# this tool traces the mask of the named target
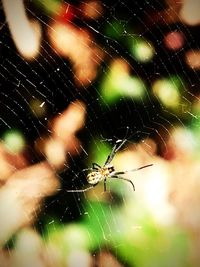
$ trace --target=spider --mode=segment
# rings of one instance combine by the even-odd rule
[[[121,179],[129,182],[132,186],[134,191],[135,191],[135,187],[132,181],[129,179],[120,176],[130,172],[137,171],[142,169],[148,167],[152,166],[153,164],[144,165],[144,166],[130,170],[120,171],[115,171],[114,167],[111,163],[114,157],[117,152],[123,145],[127,140],[128,139],[123,139],[125,140],[117,140],[106,160],[103,166],[98,165],[100,164],[94,163],[92,164],[92,168],[86,169],[84,170],[91,170],[91,172],[86,176],[87,181],[90,186],[86,188],[83,189],[67,190],[67,192],[84,192],[89,190],[96,186],[99,182],[103,181],[104,183],[104,193],[106,190],[106,186],[107,178],[112,178]]]

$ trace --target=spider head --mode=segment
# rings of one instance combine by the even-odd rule
[[[109,165],[108,164],[107,169],[109,172],[110,173],[114,172],[115,170],[113,165]]]
[[[87,175],[87,179],[88,183],[94,185],[101,181],[103,178],[100,172],[98,171],[94,171],[92,172]]]

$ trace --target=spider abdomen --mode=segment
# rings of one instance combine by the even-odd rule
[[[92,172],[87,175],[87,179],[88,183],[94,185],[101,181],[102,179],[103,181],[103,177],[102,174],[98,171],[94,171]]]

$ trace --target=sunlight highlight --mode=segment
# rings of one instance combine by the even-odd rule
[[[180,101],[180,94],[178,88],[173,82],[172,80],[168,79],[160,79],[156,81],[155,81],[152,87],[154,93],[164,105],[170,108],[175,108],[179,105]]]
[[[145,96],[145,93],[146,89],[145,84],[142,79],[138,78],[135,74],[134,76],[130,74],[130,67],[125,60],[119,59],[115,59],[110,63],[110,67],[108,72],[106,76],[104,78],[101,87],[101,93],[105,102],[104,104],[107,102],[111,104],[114,103],[122,97],[126,97],[131,99],[140,100]]]
[[[174,31],[170,32],[164,37],[164,43],[167,48],[171,50],[176,51],[182,48],[185,42],[185,37],[182,32]]]
[[[65,146],[61,140],[56,138],[52,139],[51,139],[46,142],[45,141],[44,147],[44,151],[46,158],[47,156],[48,162],[53,166],[57,168],[55,169],[58,169],[63,166],[66,160],[66,155]]]
[[[65,111],[52,122],[53,134],[62,140],[65,141],[69,135],[74,134],[74,132],[78,130],[84,126],[85,117],[86,113],[86,107],[84,103],[78,100],[73,103],[71,103]]]
[[[153,46],[149,41],[140,39],[138,40],[136,39],[135,41],[133,38],[132,52],[133,55],[136,60],[143,63],[150,62],[153,57],[155,53],[154,47]]]
[[[4,0],[2,1],[8,25],[15,44],[17,48],[21,55],[27,59],[32,59],[36,57],[38,55],[40,47],[41,39],[41,28],[39,23],[35,21],[29,21],[26,14],[24,5],[22,0],[14,0],[16,1],[8,0]]]
[[[92,1],[88,0],[90,1],[86,1],[82,3],[81,2],[80,8],[82,12],[84,17],[91,19],[97,19],[101,16],[102,16],[103,11],[103,7],[101,1],[95,0],[90,0]]]
[[[10,266],[20,267],[24,267],[28,266],[33,267],[33,266],[42,267],[44,266],[44,257],[41,257],[42,253],[44,253],[44,246],[43,241],[40,235],[33,229],[29,228],[26,228],[22,230],[17,234],[15,245],[15,249],[11,258],[11,264]]]
[[[200,1],[196,0],[183,0],[182,3],[183,1],[182,7],[180,11],[180,15],[183,22],[189,25],[194,26],[200,23]]]
[[[194,50],[190,50],[185,53],[185,58],[186,62],[189,66],[191,68],[195,70],[196,70],[200,69],[200,50],[198,49],[192,49]]]
[[[25,147],[25,139],[23,135],[20,131],[13,129],[10,130],[5,132],[3,137],[3,141],[6,148],[9,152],[15,153],[19,153],[23,151]]]
[[[72,24],[65,24],[57,22],[54,22],[49,29],[49,36],[51,44],[60,56],[68,58],[72,63],[73,73],[74,71],[74,77],[76,81],[77,85],[88,86],[95,78],[97,74],[97,69],[103,57],[103,52],[94,42],[90,33],[84,29],[74,27]]]
[[[151,157],[151,163],[155,164],[147,169],[146,169],[132,173],[127,173],[126,177],[130,179],[134,182],[136,189],[134,193],[134,199],[132,193],[130,189],[126,191],[130,193],[130,202],[132,207],[141,209],[141,207],[150,214],[154,221],[159,225],[173,225],[175,218],[175,210],[173,206],[169,203],[170,186],[171,176],[172,174],[170,166],[165,160],[161,159],[155,155]],[[146,141],[139,144],[134,148],[129,147],[129,150],[119,153],[116,157],[116,163],[117,169],[124,169],[128,170],[133,168],[133,166],[141,166],[147,164],[149,161],[148,148],[145,147],[145,143],[150,145],[152,145],[155,150],[154,143],[147,139],[147,143]]]

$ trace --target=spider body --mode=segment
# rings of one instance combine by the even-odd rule
[[[97,170],[93,171],[87,175],[87,182],[90,184],[95,185],[100,182],[113,175],[111,174],[114,174],[115,170],[113,165],[108,165],[107,166],[99,167],[101,166],[97,167],[94,168]]]
[[[94,171],[90,173],[87,175],[87,182],[92,185],[96,185],[98,182],[102,181],[104,177],[102,175],[99,171]]]
[[[123,144],[128,140],[124,139],[122,140],[117,140],[113,148],[107,158],[103,166],[98,165],[100,164],[94,163],[93,162],[92,167],[93,168],[87,169],[91,171],[86,177],[87,181],[90,186],[84,189],[67,190],[67,192],[84,192],[89,190],[95,186],[100,182],[103,181],[104,183],[104,191],[106,191],[106,183],[108,178],[112,178],[121,179],[127,181],[132,185],[134,191],[135,187],[132,181],[129,179],[120,176],[130,172],[131,172],[139,170],[153,165],[154,164],[149,164],[135,169],[123,171],[115,171],[115,169],[111,162],[117,152],[123,145]]]

